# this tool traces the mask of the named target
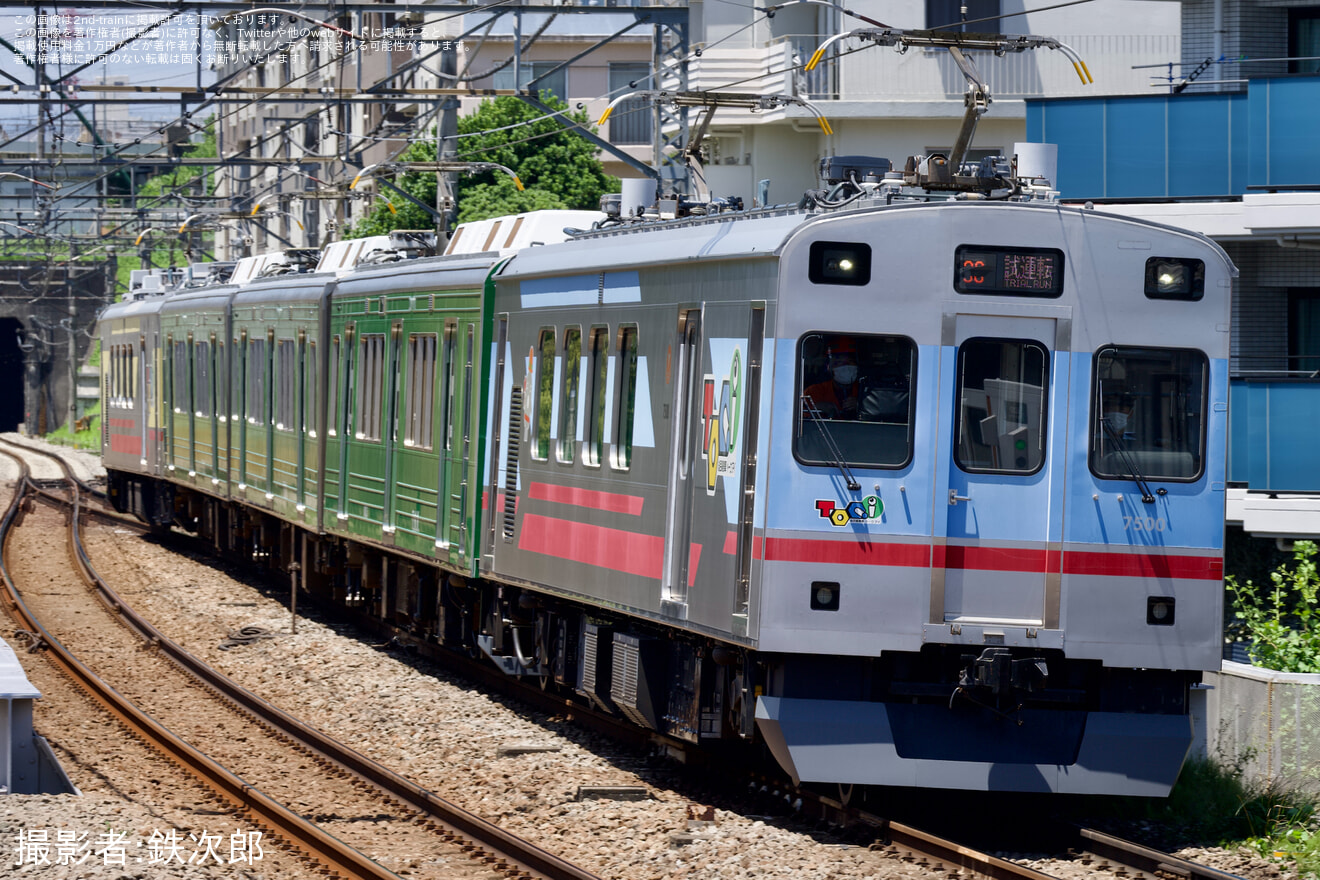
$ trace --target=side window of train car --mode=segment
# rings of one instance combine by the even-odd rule
[[[964,341],[958,351],[955,423],[955,461],[963,471],[1025,474],[1036,473],[1045,461],[1049,352],[1039,343],[1029,340],[975,338]]]
[[[540,332],[537,349],[537,366],[536,411],[533,426],[535,443],[531,446],[533,458],[537,460],[547,460],[550,452],[550,432],[553,404],[553,385],[556,350],[556,332],[554,328],[543,328]]]
[[[408,396],[405,411],[405,427],[404,446],[429,450],[433,447],[435,383],[437,355],[437,334],[410,334],[408,342],[407,389]]]
[[[442,444],[445,451],[453,450],[454,426],[454,408],[456,389],[455,375],[456,371],[456,345],[457,323],[451,320],[446,322],[444,333],[442,356],[441,418]]]
[[[381,440],[381,432],[385,342],[385,334],[364,334],[360,339],[356,411],[357,429],[354,436],[360,440],[377,441]]]
[[[193,405],[196,417],[210,417],[211,410],[211,346],[209,341],[196,341],[194,348],[194,380],[195,384]]]
[[[340,350],[341,344],[339,335],[334,335],[331,340],[329,367],[329,372],[326,378],[327,384],[327,434],[331,437],[337,436],[337,427],[339,415],[339,394],[341,378]]]
[[[226,421],[227,414],[224,407],[224,402],[227,398],[226,378],[225,365],[225,345],[222,338],[216,337],[213,342],[215,353],[212,369],[214,381],[215,398],[212,402],[212,410],[221,422]]]
[[[562,463],[572,463],[575,458],[575,452],[581,369],[582,336],[580,327],[570,327],[565,330],[564,359],[558,429],[557,460]]]
[[[282,430],[294,430],[294,424],[296,400],[296,342],[292,339],[279,339],[276,344],[276,377],[275,426]]]
[[[303,424],[302,431],[314,440],[318,435],[317,428],[316,410],[319,366],[317,359],[317,341],[311,340],[307,344],[303,368],[306,375],[304,397]]]
[[[185,414],[190,410],[189,387],[190,360],[188,348],[189,344],[185,341],[174,341],[173,346],[173,374],[172,405],[175,413]]]
[[[638,327],[626,326],[619,329],[618,360],[611,452],[611,464],[615,469],[626,470],[631,466],[632,441],[635,416],[637,379]]]
[[[266,351],[266,342],[264,338],[249,338],[247,345],[246,392],[246,417],[250,424],[263,424],[265,411],[264,393],[265,389]]]
[[[798,352],[798,398],[794,453],[802,464],[837,466],[840,460],[850,465],[879,468],[902,468],[912,459],[915,396],[913,392],[917,353],[915,342],[904,336],[812,333],[800,338]]]
[[[609,355],[609,335],[607,327],[595,327],[591,329],[590,346],[590,386],[583,455],[584,463],[591,466],[599,466],[603,455],[605,422],[605,412]]]
[[[1094,358],[1090,425],[1089,462],[1093,474],[1102,479],[1129,480],[1134,478],[1186,482],[1198,480],[1203,473],[1206,429],[1208,359],[1202,352],[1193,350],[1109,346],[1099,350]]]

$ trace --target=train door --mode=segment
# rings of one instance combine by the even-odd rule
[[[701,379],[701,308],[694,308],[681,313],[675,346],[674,367],[674,390],[665,527],[665,554],[662,565],[662,609],[681,618],[686,617],[689,579],[692,521],[692,487],[695,461],[698,457],[697,428],[699,413],[694,413],[700,398],[697,386]]]
[[[946,313],[941,371],[940,442],[934,529],[936,548],[932,569],[932,623],[982,622],[1057,627],[1061,490],[1066,459],[1061,444],[1051,444],[1051,424],[1065,424],[1068,357],[1055,357],[1059,335],[1068,325],[1065,318]]]

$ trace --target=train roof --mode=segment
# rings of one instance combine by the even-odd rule
[[[1231,267],[1229,256],[1210,238],[1190,230],[1088,208],[1060,205],[1054,201],[1028,202],[964,200],[898,201],[891,204],[861,204],[857,207],[821,212],[790,210],[755,213],[725,213],[705,218],[619,226],[578,236],[565,244],[521,250],[500,272],[500,278],[558,275],[655,265],[673,265],[688,261],[772,257],[778,255],[796,234],[869,215],[902,211],[954,210],[987,212],[987,224],[991,213],[1008,211],[1034,211],[1076,215],[1079,220],[1087,216],[1101,216],[1128,224],[1177,233],[1202,242],[1216,252]]]
[[[459,288],[480,289],[499,257],[496,253],[484,252],[471,255],[443,256],[418,259],[375,266],[364,266],[337,280],[334,297],[359,295],[387,291],[428,291]]]
[[[714,260],[738,257],[772,257],[794,232],[814,217],[804,212],[793,210],[750,215],[729,213],[701,219],[623,226],[579,236],[563,244],[523,249],[500,273],[500,278],[516,278],[525,275],[579,274],[585,271],[606,271],[617,266],[671,265],[688,260]]]

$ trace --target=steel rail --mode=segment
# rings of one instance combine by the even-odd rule
[[[78,504],[75,500],[70,549],[88,581],[106,605],[136,634],[217,692],[326,760],[337,764],[424,814],[430,821],[448,829],[449,833],[475,842],[494,851],[488,859],[498,867],[549,880],[601,880],[596,875],[457,806],[299,720],[232,681],[175,643],[129,606],[97,573],[82,544]],[[21,448],[58,459],[67,466],[59,456],[27,447]]]
[[[174,761],[224,798],[238,811],[247,811],[290,840],[295,846],[329,869],[347,876],[377,880],[398,880],[398,876],[289,810],[208,757],[132,704],[69,652],[40,622],[26,605],[13,581],[8,564],[8,538],[23,501],[32,488],[27,465],[19,456],[0,449],[1,453],[18,461],[22,472],[9,507],[0,523],[0,578],[8,595],[12,613],[18,617],[24,627],[39,634],[52,659],[69,678],[149,744]],[[74,501],[74,521],[78,504]]]
[[[1143,872],[1193,880],[1243,880],[1239,876],[1204,865],[1182,859],[1172,855],[1089,828],[1078,828],[1077,832],[1079,840],[1078,846],[1095,855]]]

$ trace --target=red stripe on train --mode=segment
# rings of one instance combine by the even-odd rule
[[[1132,553],[1108,553],[1035,548],[1004,548],[904,543],[868,543],[781,538],[769,538],[766,543],[766,559],[770,561],[913,567],[932,567],[953,570],[1016,571],[1031,573],[1058,571],[1070,575],[1218,580],[1222,578],[1222,559],[1218,557]],[[726,535],[725,548],[729,553],[729,541]]]
[[[519,549],[563,559],[658,580],[662,576],[664,555],[664,538],[600,526],[525,513],[520,525]],[[701,551],[701,544],[690,544],[689,587],[695,582]]]
[[[868,543],[771,537],[765,540],[765,558],[769,561],[803,562],[914,567],[929,567],[931,546],[926,543]]]
[[[1222,580],[1223,568],[1222,558],[1216,557],[1174,556],[1127,553],[1083,552],[1065,552],[1064,557],[1063,573],[1073,575],[1095,575],[1117,577],[1151,577],[1208,580]]]
[[[110,435],[110,447],[112,452],[127,454],[135,454],[140,455],[141,451],[141,439],[133,435],[117,434]]]
[[[566,504],[617,513],[641,515],[644,501],[642,497],[535,482],[531,482],[528,491],[528,499]]]

